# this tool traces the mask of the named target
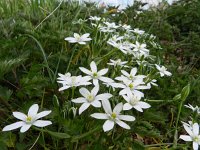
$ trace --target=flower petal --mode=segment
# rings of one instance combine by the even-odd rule
[[[33,124],[25,124],[21,127],[20,132],[22,133],[26,132],[32,125]]]
[[[122,111],[123,107],[123,103],[118,103],[113,110],[114,113],[118,114]]]
[[[33,125],[39,127],[44,127],[52,124],[52,122],[50,121],[42,120],[38,120],[34,122]]]
[[[130,103],[125,103],[123,106],[123,110],[129,110],[133,108],[132,105],[128,104]]]
[[[123,128],[127,129],[131,129],[129,128],[131,127],[124,122],[120,120],[116,120],[116,123]]]
[[[198,143],[197,142],[193,142],[193,150],[198,150]]]
[[[108,120],[103,124],[103,128],[104,132],[106,132],[112,129],[113,129],[114,125],[114,122],[110,120]]]
[[[79,115],[89,107],[91,105],[88,103],[83,103],[79,109]]]
[[[87,69],[83,67],[79,67],[80,70],[84,73],[90,75],[92,75],[92,72]]]
[[[95,96],[96,96],[99,90],[99,85],[95,86],[91,91],[91,94]]]
[[[37,114],[35,120],[36,120],[45,116],[49,115],[52,111],[51,110],[49,111],[43,111]]]
[[[110,103],[107,99],[106,99],[102,101],[102,103],[104,110],[107,114],[112,114],[112,111]]]
[[[94,113],[90,115],[92,117],[98,119],[108,119],[109,118],[107,114],[99,113]]]
[[[24,121],[25,121],[27,116],[23,113],[19,112],[13,112],[13,116],[18,119]]]
[[[135,119],[135,117],[128,115],[120,115],[117,117],[121,120],[128,121],[134,121]]]
[[[94,72],[97,73],[97,67],[94,61],[93,60],[90,64],[91,69],[94,74]]]
[[[39,109],[39,108],[38,104],[34,104],[29,108],[28,115],[29,116],[35,116],[37,113]]]
[[[99,108],[101,107],[101,103],[100,102],[96,100],[97,101],[94,101],[90,104],[93,106]]]
[[[110,78],[101,76],[99,79],[100,80],[104,82],[109,83],[113,82],[115,81]]]
[[[186,135],[180,135],[180,139],[184,140],[185,141],[192,141],[192,138],[190,136]]]
[[[138,102],[138,105],[142,108],[144,109],[149,108],[152,106],[145,102]]]
[[[79,91],[82,96],[86,97],[91,93],[85,88],[81,88]]]
[[[193,132],[195,135],[199,135],[199,127],[198,123],[194,123],[193,126]]]
[[[81,97],[76,99],[71,100],[72,102],[77,103],[83,103],[87,102],[86,98]]]
[[[192,136],[193,136],[193,132],[192,132],[191,128],[183,124],[184,128],[189,135]]]
[[[101,94],[97,95],[95,99],[98,100],[103,100],[108,99],[112,97],[112,94],[108,93],[103,93],[105,94]]]
[[[21,127],[26,123],[22,121],[17,122],[6,126],[5,126],[2,131],[8,131],[16,129]]]
[[[98,72],[98,73],[100,76],[104,75],[108,72],[108,68],[104,69],[103,69]]]

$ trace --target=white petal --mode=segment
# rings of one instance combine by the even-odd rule
[[[92,75],[92,72],[87,69],[83,67],[79,67],[80,70],[84,73],[90,75]]]
[[[138,102],[138,104],[140,107],[144,109],[152,107],[147,103],[145,102]]]
[[[98,72],[98,73],[100,76],[105,75],[108,71],[107,67],[106,69],[103,69]]]
[[[28,115],[29,116],[35,116],[37,113],[39,108],[38,104],[34,104],[29,108]]]
[[[190,136],[186,135],[180,135],[180,139],[184,140],[185,141],[192,141],[192,138]]]
[[[86,97],[91,93],[85,88],[81,88],[79,91],[82,96]]]
[[[71,37],[68,37],[63,40],[70,41],[74,41],[75,38]]]
[[[110,120],[108,120],[104,123],[103,128],[104,132],[106,132],[112,129],[113,129],[114,125],[114,122]]]
[[[104,94],[97,95],[95,99],[98,100],[103,100],[108,99],[112,97],[112,94],[108,93],[104,93]]]
[[[52,111],[51,110],[49,111],[43,111],[37,114],[35,120],[36,120],[45,116],[49,115]]]
[[[42,120],[38,120],[36,121],[32,124],[38,127],[44,127],[52,124],[52,122],[50,121]]]
[[[128,115],[120,115],[117,117],[121,120],[128,121],[134,121],[135,119],[135,117]]]
[[[25,124],[25,122],[21,121],[18,122],[5,126],[2,131],[8,131],[13,130],[19,128]]]
[[[78,42],[79,44],[84,45],[87,43],[85,42],[81,41],[83,42]]]
[[[31,126],[33,124],[25,124],[21,127],[20,132],[22,133],[26,132]]]
[[[64,86],[60,88],[59,87],[59,91],[62,91],[67,89],[71,87],[66,85]]]
[[[123,128],[127,129],[131,129],[129,128],[131,127],[124,122],[120,120],[117,120],[116,123]]]
[[[112,114],[111,106],[109,101],[106,99],[102,101],[103,106],[104,110],[107,114]]]
[[[95,86],[99,86],[99,84],[98,79],[93,79],[93,83]]]
[[[18,112],[13,112],[13,116],[18,119],[24,121],[25,121],[27,117],[24,113]]]
[[[72,102],[77,103],[83,103],[87,102],[86,98],[80,97],[82,98],[79,98],[71,100]]]
[[[86,38],[90,36],[90,34],[88,33],[85,34],[84,33],[81,37],[85,39]]]
[[[87,109],[90,105],[89,103],[83,103],[79,109],[79,114],[80,114]]]
[[[97,67],[94,61],[93,60],[90,64],[91,69],[94,74],[94,72],[97,73]]]
[[[193,143],[193,150],[198,150],[198,143],[194,142]]]
[[[192,136],[193,136],[193,133],[191,129],[187,126],[183,124],[184,128],[189,135]]]
[[[137,72],[137,68],[132,68],[131,73],[129,73],[133,76],[135,76],[135,75]]]
[[[91,105],[95,107],[100,108],[101,107],[101,103],[98,101],[96,100],[92,102]]]
[[[97,119],[108,119],[108,115],[107,114],[99,113],[93,113],[95,114],[91,114],[90,116]]]
[[[91,90],[91,94],[95,96],[96,96],[99,90],[99,86],[98,85],[96,86]]]
[[[114,113],[118,114],[122,111],[123,107],[123,103],[118,103],[113,110]]]
[[[131,76],[130,75],[129,73],[123,70],[121,70],[122,74],[127,77]]]
[[[123,106],[123,110],[129,110],[133,108],[132,105],[128,104],[130,103],[125,103]]]
[[[199,127],[198,123],[194,123],[193,126],[193,133],[196,135],[200,134],[199,133]]]
[[[168,71],[163,72],[168,76],[169,76],[173,75]]]
[[[142,108],[138,105],[135,105],[132,107],[141,112],[143,112]]]
[[[103,76],[98,79],[100,80],[107,83],[114,82],[113,80],[107,77],[103,77]]]

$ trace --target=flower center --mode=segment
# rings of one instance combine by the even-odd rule
[[[89,102],[93,102],[94,100],[94,96],[90,94],[90,95],[87,96],[87,101]]]
[[[93,77],[96,78],[98,77],[98,75],[96,71],[94,74],[93,72]]]
[[[117,116],[116,113],[112,113],[111,115],[112,119],[116,119]]]
[[[133,89],[134,87],[133,83],[130,83],[129,86],[130,89]]]
[[[133,106],[136,105],[139,101],[140,100],[136,97],[134,97],[130,100],[130,104]]]
[[[29,115],[26,119],[26,123],[31,123],[32,119],[31,115],[30,117]]]
[[[194,138],[193,136],[193,141],[198,143],[200,139],[198,138],[200,137],[196,136]]]

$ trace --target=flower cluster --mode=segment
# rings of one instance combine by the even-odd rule
[[[81,104],[79,108],[79,115],[91,107],[99,109],[99,108],[103,107],[105,113],[94,113],[89,116],[98,119],[103,119],[108,120],[103,124],[103,129],[105,132],[111,130],[114,126],[116,124],[126,129],[130,129],[130,126],[122,121],[133,121],[136,119],[129,110],[133,109],[139,112],[142,112],[152,106],[144,101],[145,94],[144,92],[153,86],[159,86],[156,84],[157,80],[155,78],[166,76],[171,76],[171,73],[166,68],[155,63],[155,57],[150,54],[150,48],[155,48],[160,49],[159,45],[157,45],[155,41],[156,37],[148,34],[144,31],[137,28],[133,29],[130,25],[123,24],[117,24],[113,22],[110,22],[104,18],[100,18],[96,16],[90,16],[89,19],[91,22],[91,27],[94,27],[97,32],[101,33],[101,38],[107,39],[107,47],[116,51],[116,59],[110,59],[110,62],[105,63],[110,66],[99,69],[100,64],[93,61],[90,62],[89,67],[79,67],[80,73],[78,76],[73,76],[69,73],[63,74],[59,73],[58,82],[60,85],[59,92],[70,88],[75,89],[76,87],[80,87],[79,92],[81,97],[76,98],[72,97],[71,103]],[[80,37],[76,40],[73,38],[68,38],[64,39],[72,43],[75,41],[80,44],[79,42],[87,41],[87,39],[82,38],[80,41]],[[145,66],[143,62],[147,62],[146,66],[148,71],[141,74],[141,68]],[[113,67],[112,73],[108,71]],[[114,107],[113,111],[111,107]]]

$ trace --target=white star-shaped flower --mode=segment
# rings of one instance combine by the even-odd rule
[[[163,66],[160,67],[159,65],[155,64],[156,67],[159,72],[161,77],[166,76],[164,75],[169,76],[173,75],[168,71],[166,70],[168,69]]]
[[[80,70],[86,74],[90,76],[85,76],[93,80],[93,84],[96,86],[97,85],[99,85],[99,80],[100,80],[107,83],[109,82],[113,82],[113,80],[107,77],[102,76],[104,75],[108,72],[108,68],[103,69],[99,71],[97,71],[97,67],[94,61],[93,60],[90,64],[90,66],[91,70],[89,70],[83,67],[79,67]]]
[[[17,122],[9,125],[5,126],[2,131],[8,131],[16,129],[21,127],[20,132],[23,133],[25,132],[33,125],[37,127],[44,127],[52,124],[52,122],[51,121],[41,120],[37,120],[39,119],[45,116],[46,116],[52,112],[50,111],[43,111],[39,113],[38,112],[39,107],[38,104],[34,104],[29,108],[28,115],[23,114],[25,113],[17,112],[13,112],[13,116],[18,119],[21,120]]]
[[[114,60],[110,59],[110,63],[106,63],[109,65],[111,65],[115,67],[119,66],[122,67],[129,67],[125,65],[128,61],[123,61],[125,62],[121,61],[121,59]]]
[[[110,103],[108,100],[103,100],[102,102],[105,113],[106,114],[102,113],[95,113],[90,116],[97,119],[105,119],[106,121],[103,126],[104,133],[105,132],[111,130],[114,126],[115,123],[122,127],[122,128],[129,129],[130,129],[130,126],[128,125],[124,122],[121,120],[128,121],[134,121],[135,119],[135,117],[128,115],[121,115],[120,112],[122,111],[123,105],[122,103],[117,104],[113,110],[114,111],[112,111]]]
[[[83,103],[79,109],[79,114],[80,114],[84,111],[91,105],[98,108],[101,107],[101,103],[100,100],[103,100],[108,99],[112,97],[112,94],[108,93],[105,93],[97,95],[97,94],[99,90],[99,86],[95,86],[91,91],[90,93],[86,88],[81,88],[79,91],[83,97],[77,98],[78,99],[73,99],[72,102],[77,103]]]
[[[193,150],[198,150],[198,148],[200,144],[200,138],[199,131],[199,127],[198,123],[194,123],[192,126],[192,128],[188,127],[187,125],[183,124],[184,128],[189,135],[180,135],[180,139],[184,140],[185,141],[192,141],[193,143]]]
[[[143,109],[146,109],[151,107],[148,103],[141,101],[141,96],[139,95],[134,95],[131,93],[126,94],[128,95],[123,95],[122,94],[123,98],[128,102],[124,104],[123,109],[124,110],[129,110],[133,108],[134,108],[138,111],[143,112]]]
[[[71,43],[78,43],[84,45],[86,44],[86,42],[91,40],[93,39],[89,38],[90,34],[88,33],[81,35],[77,34],[79,33],[74,33],[74,37],[69,37],[65,38],[65,40]]]
[[[90,79],[90,78],[86,76],[87,77],[82,77],[81,75],[79,76],[71,76],[71,74],[69,73],[64,74],[64,75],[60,73],[58,75],[60,76],[57,78],[58,80],[57,82],[62,84],[62,87],[58,89],[60,90],[58,91],[62,91],[67,89],[71,87],[75,87],[85,85],[89,85],[92,83],[88,82]]]

